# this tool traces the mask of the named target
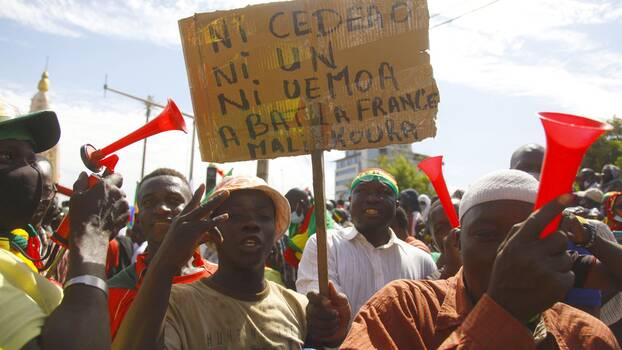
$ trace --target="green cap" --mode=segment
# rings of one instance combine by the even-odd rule
[[[20,116],[12,118],[0,115],[0,140],[6,140],[11,139],[27,141],[33,145],[33,149],[35,153],[43,152],[51,148],[57,144],[60,138],[60,126],[55,112],[51,111],[42,111]]]

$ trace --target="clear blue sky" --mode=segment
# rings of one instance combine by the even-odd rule
[[[508,166],[510,153],[517,147],[528,142],[545,142],[536,111],[561,111],[603,119],[622,114],[622,3],[618,0],[502,0],[479,11],[430,31],[432,61],[441,96],[437,125],[437,137],[413,145],[415,151],[432,155],[445,154],[445,174],[450,188],[464,187],[486,172]],[[193,13],[245,6],[247,1],[56,1],[0,0],[0,100],[26,112],[48,55],[52,105],[60,116],[63,129],[61,144],[61,182],[68,185],[82,168],[77,148],[87,141],[100,146],[138,127],[144,121],[142,105],[110,93],[104,98],[102,86],[107,73],[109,86],[141,96],[152,95],[160,102],[171,96],[184,111],[192,112],[185,68],[176,21]],[[147,167],[148,171],[160,166],[170,166],[187,173],[191,138],[180,134],[156,136],[150,140]],[[281,158],[271,163],[271,183],[281,191],[296,186],[307,187],[312,183],[309,157]],[[429,0],[432,26],[490,2],[486,0]],[[135,145],[123,152],[118,170],[126,175],[129,193],[139,173],[141,145]],[[234,167],[237,173],[254,173],[254,163],[223,165],[224,170]],[[333,194],[333,164],[327,162],[327,195]],[[198,152],[195,179],[203,179],[206,164],[199,162]],[[340,157],[341,151],[327,154],[328,160]]]

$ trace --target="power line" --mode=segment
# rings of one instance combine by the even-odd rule
[[[431,19],[442,15],[442,11],[443,13],[444,11],[445,10],[434,13],[430,14],[429,19]],[[467,2],[469,2],[468,0]]]
[[[433,29],[452,22],[465,16],[481,10],[494,4],[502,0],[495,0],[476,8],[457,16],[440,23],[429,28]],[[438,14],[435,15],[430,17],[436,17]]]

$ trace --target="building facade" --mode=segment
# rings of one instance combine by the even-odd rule
[[[413,152],[410,144],[399,144],[395,145],[389,145],[381,148],[358,150],[354,150],[346,151],[345,157],[336,161],[335,180],[335,199],[339,199],[348,200],[350,184],[357,173],[365,169],[379,166],[379,158],[384,157],[391,159],[401,155],[410,160],[415,167],[424,156]]]

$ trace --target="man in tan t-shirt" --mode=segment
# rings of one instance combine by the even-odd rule
[[[268,281],[266,289],[253,296],[253,300],[242,300],[229,296],[210,287],[205,283],[194,283],[187,285],[174,286],[165,320],[165,344],[167,349],[223,349],[227,348],[254,349],[262,348],[269,349],[298,349],[302,347],[307,334],[306,307],[308,303],[307,297]],[[199,334],[200,337],[190,336]]]
[[[331,283],[329,298],[311,292],[306,297],[264,279],[265,261],[273,245],[288,228],[290,209],[286,199],[259,178],[238,176],[225,179],[215,190],[206,204],[198,206],[204,187],[200,187],[189,204],[172,225],[159,251],[153,259],[138,295],[121,326],[113,345],[114,349],[300,349],[307,347],[338,346],[345,336],[350,318],[350,309],[346,296],[337,293]],[[219,268],[213,276],[188,284],[171,286],[172,274],[186,261],[198,244],[206,241],[217,245],[219,257]]]

